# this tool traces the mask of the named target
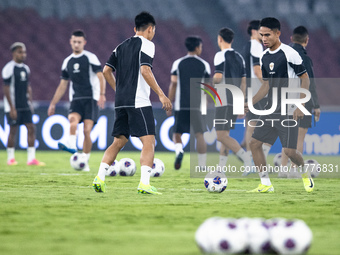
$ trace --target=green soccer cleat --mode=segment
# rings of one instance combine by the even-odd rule
[[[141,182],[140,182],[137,189],[138,191],[138,193],[143,194],[150,194],[161,195],[163,194],[159,192],[158,193],[156,188],[150,185],[146,185]]]
[[[96,192],[104,192],[102,193],[106,192],[106,186],[105,182],[101,180],[99,176],[96,176],[93,182],[93,187]]]
[[[313,191],[315,184],[314,186],[314,182],[312,178],[309,173],[305,173],[301,175],[302,177],[302,178],[304,185],[305,190],[309,193]]]
[[[267,186],[268,185],[258,184],[260,185],[256,188],[252,190],[246,192],[249,193],[274,193],[274,189],[273,185]]]

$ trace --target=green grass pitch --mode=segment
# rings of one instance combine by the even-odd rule
[[[304,191],[302,181],[297,179],[271,179],[276,191],[272,194],[248,194],[244,192],[257,186],[260,179],[252,178],[229,178],[227,190],[220,194],[208,193],[205,189],[201,178],[189,178],[189,154],[185,155],[182,169],[178,171],[173,170],[174,153],[156,153],[156,157],[162,159],[166,168],[163,177],[151,179],[153,185],[163,192],[163,196],[141,195],[136,190],[140,176],[140,170],[132,177],[110,177],[106,179],[108,193],[95,193],[92,187],[92,182],[96,174],[103,152],[93,152],[90,160],[91,172],[86,173],[74,171],[69,164],[70,154],[62,152],[37,152],[37,159],[46,162],[47,167],[26,166],[26,151],[16,151],[16,158],[20,165],[10,167],[4,164],[6,152],[2,151],[2,161],[0,168],[0,254],[18,255],[43,254],[77,255],[94,254],[200,254],[194,240],[195,229],[207,218],[212,216],[233,217],[262,217],[266,218],[279,217],[303,219],[312,228],[314,239],[309,254],[340,254],[340,179],[332,178],[315,178],[315,191],[309,194]],[[321,163],[339,164],[339,157],[313,157]],[[128,157],[133,158],[139,167],[139,153],[122,152],[118,158]],[[229,163],[239,165],[239,161],[231,155]]]

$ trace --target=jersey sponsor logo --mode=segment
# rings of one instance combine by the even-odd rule
[[[26,81],[26,72],[25,71],[21,71],[20,74],[21,81]]]
[[[80,72],[79,67],[80,69],[80,64],[78,63],[76,63],[73,65],[73,69],[74,67],[73,73],[79,73]]]

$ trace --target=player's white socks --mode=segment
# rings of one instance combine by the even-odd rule
[[[10,149],[8,146],[7,151],[7,161],[8,161],[15,158],[15,149],[14,147],[10,147]]]
[[[84,153],[87,157],[88,162],[90,158],[90,154],[92,153]]]
[[[69,148],[72,149],[77,149],[76,142],[76,140],[77,136],[75,135],[70,135],[69,138]]]
[[[249,156],[249,155],[245,150],[241,148],[236,154],[239,158],[241,158],[244,163],[245,166],[250,166],[252,165],[251,160],[251,156]]]
[[[103,181],[105,181],[105,179],[106,173],[109,167],[109,165],[103,162],[101,162],[100,165],[98,173],[99,178]]]
[[[271,148],[272,147],[266,144],[263,144],[262,146],[265,157],[266,159],[268,155]]]
[[[27,150],[27,162],[29,162],[34,159],[35,159],[35,147],[28,147]]]
[[[151,168],[148,166],[143,165],[142,167],[141,165],[141,178],[140,180],[143,184],[148,185],[150,184],[150,178],[151,172]]]
[[[198,165],[201,166],[205,167],[206,165],[206,161],[207,155],[206,153],[202,154],[198,153]]]
[[[268,186],[272,185],[269,177],[268,172],[259,172],[259,175],[261,179],[261,184]]]
[[[183,154],[183,147],[182,143],[175,143],[175,149],[176,157],[181,151]]]
[[[227,161],[228,157],[228,156],[223,155],[219,155],[219,165],[222,169],[225,165],[226,166]]]

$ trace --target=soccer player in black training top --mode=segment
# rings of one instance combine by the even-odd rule
[[[210,78],[210,66],[206,61],[199,57],[202,51],[202,42],[201,38],[194,36],[186,37],[185,44],[188,51],[187,55],[174,61],[171,71],[171,82],[169,88],[169,98],[172,102],[175,98],[174,107],[175,113],[174,115],[175,119],[173,139],[175,146],[176,159],[174,168],[178,170],[181,166],[181,162],[184,155],[182,141],[181,137],[183,133],[190,133],[190,127],[192,126],[197,140],[198,162],[199,166],[206,166],[206,145],[203,134],[207,130],[200,111],[201,103],[201,90],[197,88],[197,83],[194,87],[190,87],[190,78],[201,78],[203,83],[205,78]],[[169,117],[172,112],[169,111],[167,113]],[[190,101],[190,97],[195,100]]]
[[[127,39],[115,48],[104,68],[104,75],[107,81],[116,92],[115,99],[115,120],[112,135],[115,137],[113,143],[109,146],[105,152],[100,165],[98,173],[93,182],[93,186],[96,192],[105,192],[106,188],[105,179],[105,174],[110,165],[114,162],[118,153],[128,141],[129,135],[139,137],[143,145],[140,158],[141,170],[141,177],[139,185],[137,189],[140,194],[160,194],[150,183],[151,168],[153,164],[155,143],[155,123],[151,103],[149,97],[151,88],[156,92],[162,105],[164,110],[171,110],[172,107],[171,102],[165,95],[157,83],[154,77],[151,69],[155,51],[155,46],[151,41],[155,34],[155,21],[153,16],[146,12],[142,12],[135,17],[135,36]],[[112,73],[116,70],[116,78]]]
[[[27,57],[25,44],[21,42],[16,42],[11,45],[10,50],[11,50],[13,59],[5,65],[5,66],[2,70],[4,97],[4,108],[8,123],[10,126],[10,130],[7,145],[7,165],[17,165],[18,163],[15,159],[15,139],[18,127],[23,124],[27,127],[27,140],[28,144],[27,153],[27,165],[38,165],[43,166],[46,164],[38,161],[35,157],[35,127],[32,121],[33,108],[32,105],[32,91],[29,80],[30,70],[28,66],[23,63]]]
[[[55,107],[66,91],[69,82],[70,80],[69,99],[71,103],[68,117],[70,124],[70,133],[68,145],[58,143],[59,148],[67,151],[73,153],[77,152],[76,139],[76,135],[77,127],[80,122],[84,122],[84,136],[83,151],[89,160],[92,144],[90,134],[93,127],[96,123],[99,115],[99,111],[98,106],[103,109],[106,100],[105,95],[105,80],[101,69],[101,65],[96,55],[88,51],[84,50],[86,43],[86,38],[85,33],[81,30],[77,30],[72,33],[70,41],[73,53],[64,60],[62,66],[61,79],[58,87],[50,104],[48,111],[49,116],[55,114]],[[88,162],[83,170],[84,171],[90,171]]]
[[[311,113],[314,108],[315,121],[319,121],[321,110],[320,112],[320,108],[316,91],[316,87],[314,78],[313,63],[311,59],[307,54],[306,48],[308,44],[309,40],[308,30],[303,26],[298,26],[293,30],[293,34],[291,37],[292,44],[289,45],[294,48],[299,54],[301,57],[310,79],[310,85],[309,90],[311,93],[312,99],[305,104],[306,109]],[[298,135],[297,150],[303,153],[303,148],[305,136],[308,130],[312,125],[312,116],[309,115],[300,120],[299,127]],[[280,177],[295,177],[292,169],[289,174],[285,171],[280,172]],[[282,150],[282,166],[286,166],[288,162],[288,158]]]
[[[275,18],[269,17],[261,20],[260,25],[260,32],[264,46],[267,47],[261,58],[261,66],[263,81],[262,85],[257,94],[247,100],[251,100],[254,105],[268,94],[268,102],[271,107],[273,101],[272,92],[273,88],[278,88],[278,94],[277,105],[273,114],[261,116],[264,124],[255,128],[250,144],[254,162],[261,178],[261,184],[249,192],[264,193],[270,193],[274,192],[274,188],[268,176],[268,172],[262,170],[267,166],[262,147],[263,143],[268,143],[272,145],[279,136],[283,148],[288,157],[298,166],[300,167],[303,172],[302,176],[305,189],[308,192],[312,192],[314,188],[314,182],[308,173],[301,154],[297,149],[298,125],[293,126],[299,119],[303,118],[304,114],[296,105],[290,104],[286,110],[287,115],[281,115],[281,88],[293,88],[300,87],[308,90],[309,86],[309,80],[307,72],[298,53],[294,49],[280,41],[280,22]],[[302,93],[294,93],[297,95],[289,95],[289,98],[303,98],[306,96]],[[266,119],[273,119],[279,121],[266,121]],[[285,121],[285,125],[282,125],[282,121]],[[246,103],[245,107],[248,107]]]
[[[245,63],[243,57],[236,51],[232,48],[232,44],[234,36],[234,32],[228,28],[222,28],[219,32],[217,40],[220,51],[216,53],[214,59],[215,73],[213,77],[214,84],[222,83],[235,85],[241,89],[244,95],[246,88],[246,80]],[[221,142],[219,166],[225,167],[228,156],[228,149],[232,150],[237,156],[243,160],[245,166],[250,170],[249,168],[252,164],[250,155],[246,153],[237,141],[233,138],[229,136],[230,130],[234,128],[234,124],[237,118],[237,115],[233,115],[233,99],[230,91],[229,90],[217,88],[217,92],[221,97],[223,105],[218,105],[215,109],[215,119],[220,119],[229,121],[225,124],[216,124],[215,127],[217,136],[217,140]]]

